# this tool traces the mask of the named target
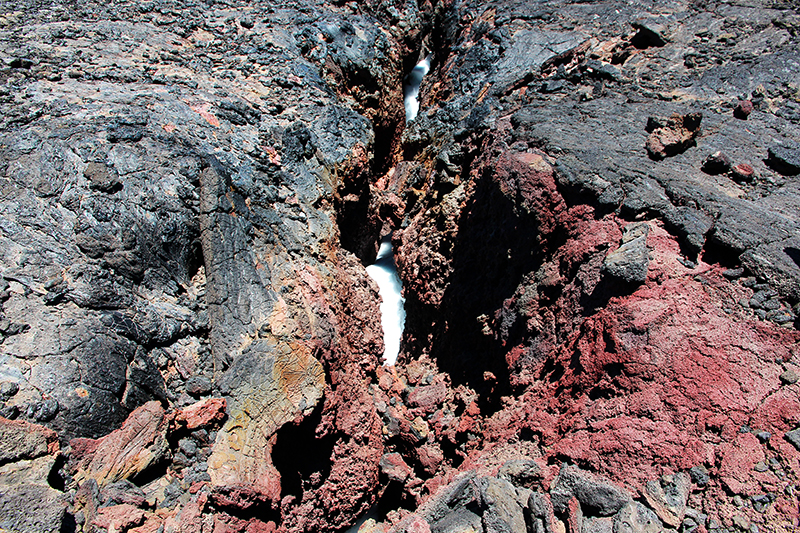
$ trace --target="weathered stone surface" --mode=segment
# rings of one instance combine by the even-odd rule
[[[0,418],[0,465],[25,459],[34,459],[43,455],[55,453],[59,447],[56,433],[42,426],[22,421],[9,420],[4,418]]]
[[[585,514],[604,516],[612,516],[631,500],[631,495],[621,488],[616,486],[607,480],[599,477],[570,465],[563,465],[550,492],[554,508],[558,512],[565,512],[570,498],[575,497],[580,502]]]
[[[227,403],[224,398],[211,398],[199,401],[184,408],[176,413],[176,421],[179,423],[185,423],[187,429],[191,430],[222,423],[226,417],[226,407]]]
[[[799,189],[791,159],[800,128],[797,14],[787,2],[668,3],[491,1],[250,3],[44,3],[21,0],[0,17],[0,315],[0,384],[1,413],[45,424],[70,445],[67,459],[96,458],[101,440],[152,399],[161,403],[169,420],[162,468],[140,477],[149,510],[141,530],[322,531],[345,529],[381,495],[419,511],[405,522],[413,530],[489,530],[478,484],[459,485],[446,502],[433,496],[459,473],[511,483],[535,532],[606,531],[616,518],[597,515],[576,493],[552,494],[563,514],[554,515],[549,494],[527,492],[557,486],[558,464],[567,461],[638,493],[667,472],[691,471],[702,487],[690,497],[710,517],[688,516],[682,528],[759,526],[782,533],[798,528],[796,498],[784,488],[798,484],[798,450],[790,441],[800,408],[794,384],[781,385],[780,375],[796,358],[800,265]],[[364,273],[380,236],[392,233],[409,318],[397,368],[377,370],[382,347],[375,289]],[[433,67],[420,86],[420,115],[406,126],[400,92],[404,73],[430,51]],[[50,453],[0,466],[16,488],[26,474],[38,479],[59,464]],[[95,520],[101,492],[86,479],[71,508],[86,525]],[[381,488],[381,457],[400,467],[389,489]],[[504,468],[511,461],[535,461],[543,470],[533,475]],[[621,276],[606,275],[615,254],[627,256]],[[650,233],[638,242],[622,230],[642,222]],[[625,504],[641,530],[651,526],[647,514]],[[189,405],[209,393],[218,396],[208,404]],[[400,528],[405,510],[387,517]],[[726,154],[704,169],[706,156]]]
[[[769,148],[768,155],[767,164],[772,168],[781,174],[791,176],[800,174],[800,146],[796,143],[785,145],[777,145]]]
[[[129,504],[123,504],[119,505],[113,505],[99,509],[97,517],[93,520],[92,525],[109,530],[124,532],[129,530],[134,527],[142,525],[145,519],[145,512],[141,509],[135,507]]]
[[[691,113],[684,115],[674,114],[667,118],[649,117],[646,130],[650,134],[646,142],[647,152],[652,159],[659,160],[682,153],[688,148],[695,145],[695,139],[700,132],[700,125],[702,118],[702,113]]]
[[[787,441],[788,441],[796,448],[800,451],[800,428],[788,431],[784,435]]]
[[[0,528],[21,533],[56,533],[60,532],[66,516],[67,504],[62,494],[46,485],[34,484],[16,484],[14,485],[0,485]]]
[[[663,525],[654,512],[638,502],[629,502],[613,517],[613,533],[661,533],[664,529]]]
[[[49,485],[58,478],[56,466],[61,458],[56,433],[47,428],[22,421],[11,421],[0,418],[0,529],[24,533],[43,532],[59,532],[65,523],[68,501],[64,494]]]
[[[485,531],[509,532],[524,531],[526,526],[523,510],[520,505],[516,489],[507,481],[494,478],[485,478],[479,481],[481,502],[485,509],[482,518]]]
[[[74,477],[80,482],[90,479],[95,480],[101,487],[119,480],[134,477],[163,459],[168,447],[166,439],[169,417],[158,402],[149,402],[132,412],[121,428],[111,433],[98,441],[92,452],[82,459]]]
[[[405,462],[399,453],[394,453],[390,454],[387,454],[382,457],[380,462],[381,472],[389,478],[389,480],[396,481],[402,483],[406,481],[412,474],[410,467]]]
[[[623,231],[623,241],[619,248],[608,254],[603,261],[602,271],[607,274],[627,283],[643,283],[647,277],[648,268],[650,263],[649,250],[647,246],[647,236],[649,231],[646,224],[632,224],[625,227]]]
[[[682,525],[686,509],[687,500],[691,491],[691,479],[688,474],[681,472],[662,476],[659,480],[649,482],[645,485],[644,494],[646,501],[665,525],[676,528]]]

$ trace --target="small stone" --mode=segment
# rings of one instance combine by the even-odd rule
[[[567,511],[571,498],[576,498],[582,506],[593,509],[595,514],[599,516],[611,516],[615,514],[632,500],[628,492],[599,476],[583,471],[576,467],[567,465],[563,465],[550,491],[553,505],[557,512],[562,513]]]
[[[662,476],[659,480],[647,482],[645,486],[644,495],[647,502],[665,524],[676,528],[680,526],[684,518],[687,500],[691,489],[691,477],[685,473],[681,472]]]
[[[714,175],[725,173],[731,169],[732,163],[729,157],[721,151],[718,151],[708,156],[707,156],[703,163],[702,168],[703,171],[709,174]]]
[[[700,487],[705,487],[708,483],[710,479],[707,469],[704,466],[700,465],[699,466],[695,466],[689,469],[689,474],[694,484]]]
[[[176,420],[181,423],[186,424],[187,429],[192,430],[203,427],[221,423],[226,417],[226,400],[223,398],[211,398],[199,401],[178,411],[176,415]],[[216,437],[209,434],[208,439],[212,442]]]
[[[201,376],[191,376],[186,382],[186,392],[195,397],[206,395],[211,393],[212,387],[210,380],[208,378]]]
[[[17,394],[19,390],[19,386],[16,382],[10,381],[4,381],[0,383],[0,401],[5,401]]]
[[[700,124],[702,120],[702,113],[696,112],[684,115],[674,114],[668,118],[654,117],[649,117],[646,130],[649,134],[645,147],[651,159],[658,160],[681,153],[695,145],[695,138],[700,134]]]
[[[732,520],[734,525],[741,530],[748,531],[750,527],[750,520],[745,517],[741,515],[735,515]]]
[[[46,422],[52,420],[59,410],[59,405],[57,400],[51,398],[46,400],[29,405],[27,409],[26,416],[39,422]]]
[[[741,163],[736,165],[731,168],[731,176],[735,181],[744,182],[751,182],[755,176],[755,172],[752,166],[745,163]]]
[[[800,428],[793,430],[785,433],[784,438],[793,445],[800,451]]]
[[[763,443],[765,443],[769,441],[771,437],[771,433],[767,431],[761,431],[757,433],[756,432],[756,437]]]
[[[736,279],[742,276],[744,272],[744,268],[734,268],[732,269],[726,269],[723,273],[724,277],[731,280]]]
[[[390,453],[381,457],[380,464],[381,472],[387,476],[390,480],[404,483],[407,479],[413,475],[413,471],[407,464],[399,453]]]
[[[107,193],[113,193],[123,189],[123,184],[119,179],[116,172],[113,168],[109,168],[105,163],[90,162],[84,171],[84,176],[89,182],[90,188]]]
[[[780,174],[787,176],[791,176],[800,174],[800,146],[793,144],[789,146],[777,145],[769,148],[768,153],[768,158],[766,162],[768,166]]]
[[[185,438],[180,440],[178,444],[180,449],[187,457],[191,457],[195,456],[198,450],[198,447],[194,440],[190,438]]]
[[[630,502],[614,516],[613,533],[659,533],[663,531],[663,527],[657,515],[645,506],[638,502]]]
[[[753,101],[748,100],[744,100],[738,102],[734,110],[734,117],[745,120],[751,114],[754,109]]]
[[[751,496],[751,501],[755,510],[760,513],[764,513],[767,509],[772,501],[771,495],[766,494],[759,494]]]
[[[754,467],[754,470],[758,472],[765,472],[769,470],[769,466],[763,461],[759,461]]]
[[[785,324],[795,321],[796,317],[794,313],[784,310],[780,310],[778,311],[774,311],[767,316],[770,320],[778,324]]]
[[[623,232],[623,244],[618,248],[607,255],[602,264],[602,272],[629,284],[641,284],[646,280],[650,261],[649,251],[647,244],[648,227],[646,223],[640,224],[635,223],[627,225]]]
[[[541,481],[542,477],[541,469],[535,461],[528,459],[526,460],[510,460],[503,464],[498,473],[498,477],[502,477],[510,480],[514,485],[531,488]]]
[[[249,17],[242,17],[239,22],[242,27],[246,29],[252,29],[254,26],[254,20]]]
[[[796,383],[800,378],[795,370],[790,368],[784,371],[779,377],[780,381],[785,385],[790,385]]]
[[[0,409],[0,417],[2,417],[10,420],[14,420],[18,418],[19,414],[19,407],[15,405],[6,405]]]

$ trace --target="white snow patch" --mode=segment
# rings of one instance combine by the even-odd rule
[[[414,120],[418,113],[420,105],[418,99],[420,85],[423,78],[430,70],[430,64],[431,56],[429,55],[417,64],[406,78],[404,84],[404,102],[406,113],[406,123]]]
[[[394,365],[400,349],[400,344],[405,322],[404,299],[401,294],[402,284],[396,270],[390,237],[385,237],[381,242],[375,263],[366,268],[368,274],[378,285],[382,302],[380,306],[385,348],[384,357],[386,365]]]

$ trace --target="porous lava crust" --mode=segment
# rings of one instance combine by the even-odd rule
[[[51,3],[19,0],[0,15],[0,530],[19,532],[295,532],[346,531],[375,532],[686,533],[789,532],[800,529],[800,307],[800,16],[792,2],[537,2],[452,0],[339,2],[172,1]],[[406,303],[406,327],[397,365],[384,367],[378,289],[365,270],[390,234]],[[430,53],[430,68],[419,89],[420,113],[405,124],[403,76]]]

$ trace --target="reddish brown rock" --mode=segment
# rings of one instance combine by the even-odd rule
[[[444,458],[442,451],[438,445],[434,444],[425,444],[416,449],[418,460],[424,471],[430,475],[434,474],[441,464]]]
[[[192,430],[203,427],[220,424],[225,420],[226,414],[226,400],[223,398],[210,398],[208,399],[199,401],[187,407],[181,409],[175,414],[176,422],[185,424],[187,429]]]
[[[424,413],[431,413],[437,409],[444,401],[446,397],[447,391],[445,383],[441,380],[437,380],[436,382],[429,385],[424,385],[415,387],[408,396],[408,405],[413,408],[418,408]]]
[[[702,118],[702,113],[690,113],[685,115],[673,114],[667,119],[652,117],[648,120],[647,129],[649,135],[646,142],[646,148],[649,156],[656,161],[681,153],[695,144],[695,139],[700,132],[700,125]]]
[[[753,180],[755,172],[752,166],[748,164],[744,163],[739,163],[741,164],[734,165],[731,170],[731,175],[734,180],[745,182],[749,182]]]
[[[56,453],[59,449],[58,437],[54,431],[39,425],[20,420],[10,420],[0,417],[0,465],[25,459],[33,459],[42,455]]]
[[[129,531],[131,528],[142,525],[145,519],[145,511],[128,504],[122,504],[105,507],[99,509],[96,517],[92,523],[95,526],[111,531],[122,533]]]
[[[397,481],[401,483],[405,482],[413,473],[411,469],[406,463],[403,458],[399,453],[391,453],[383,456],[380,461],[381,471],[384,474],[392,481]]]
[[[753,101],[749,100],[742,100],[737,103],[734,109],[734,117],[741,119],[746,119],[751,114],[754,109]]]
[[[80,482],[89,479],[94,479],[101,487],[105,485],[121,479],[127,479],[141,472],[162,459],[168,448],[166,437],[170,419],[159,402],[152,401],[138,408],[131,413],[121,428],[100,439],[93,453],[88,454],[81,462],[74,477]]]
[[[746,496],[751,496],[760,492],[760,486],[759,481],[765,481],[773,475],[769,472],[755,472],[755,466],[766,459],[762,445],[751,432],[738,434],[731,442],[721,444],[718,450],[720,459],[719,474],[722,482],[731,493]]]

